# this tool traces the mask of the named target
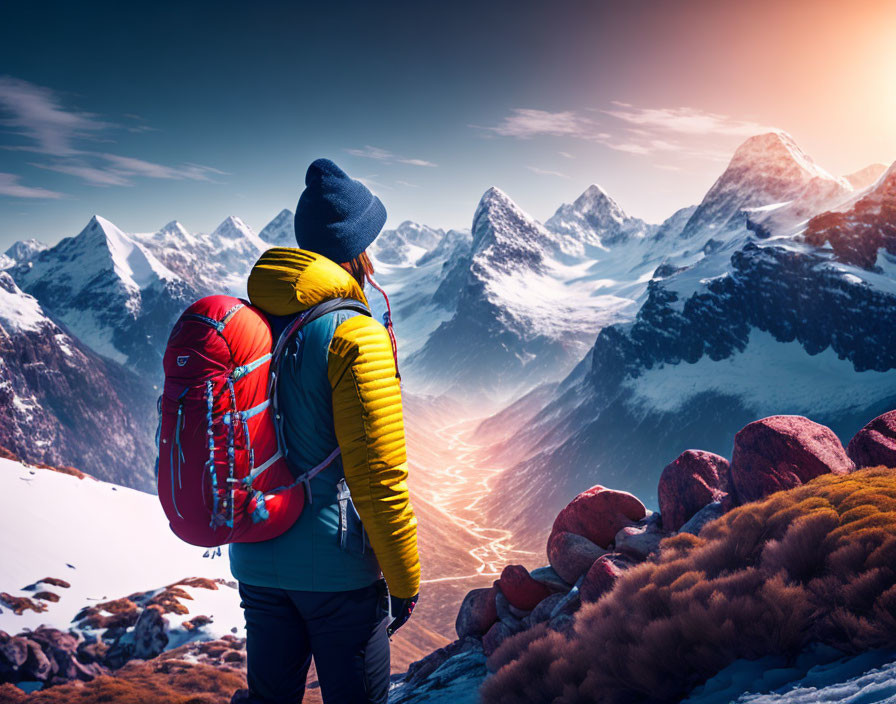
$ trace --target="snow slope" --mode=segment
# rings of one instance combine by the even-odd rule
[[[47,602],[47,611],[39,614],[29,610],[18,616],[2,605],[0,630],[13,634],[45,624],[67,631],[75,615],[85,606],[161,587],[192,576],[231,580],[225,550],[220,558],[203,559],[203,549],[187,545],[173,535],[156,496],[89,478],[82,479],[47,469],[32,468],[10,460],[0,459],[0,493],[10,499],[0,517],[3,559],[0,568],[0,590],[16,596],[35,596],[22,588],[47,577],[63,579],[72,585],[67,589],[45,584],[40,586],[61,596],[57,603]],[[176,629],[180,622],[200,614],[212,617],[214,622],[192,637],[208,637],[243,631],[243,621],[236,589],[221,583],[217,590],[184,587],[193,599],[187,603],[189,615],[167,615],[175,632],[169,647],[181,644],[187,636]]]

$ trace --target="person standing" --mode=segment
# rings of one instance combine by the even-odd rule
[[[251,271],[248,284],[249,299],[268,316],[276,339],[300,313],[328,311],[311,316],[285,348],[278,370],[277,397],[281,439],[289,464],[296,474],[323,467],[308,484],[305,508],[296,523],[279,537],[261,542],[230,544],[231,573],[237,578],[246,621],[248,695],[239,701],[273,704],[301,702],[312,656],[326,704],[386,703],[390,672],[389,637],[410,618],[418,597],[420,578],[415,516],[408,495],[406,454],[397,352],[389,318],[385,327],[368,315],[365,284],[378,288],[367,249],[385,224],[387,214],[381,200],[328,159],[318,159],[310,165],[294,219],[298,248],[274,248],[264,253]]]

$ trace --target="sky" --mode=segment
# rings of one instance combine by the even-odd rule
[[[808,0],[732,2],[693,0],[426,2],[114,2],[4,3],[0,15],[0,248],[30,236],[52,243],[77,233],[96,212],[126,231],[153,231],[175,218],[192,230],[209,231],[228,215],[237,215],[258,231],[283,208],[295,208],[308,163],[325,155],[368,184],[385,202],[391,227],[408,218],[437,227],[469,227],[477,202],[490,185],[500,187],[530,214],[542,220],[597,182],[631,214],[655,223],[702,198],[744,138],[774,128],[785,129],[821,166],[838,175],[896,159],[896,40],[896,2]]]

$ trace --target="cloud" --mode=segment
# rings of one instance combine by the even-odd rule
[[[419,184],[413,183],[407,181],[401,180],[396,180],[396,185],[397,185],[414,188],[420,188]]]
[[[114,126],[91,113],[66,110],[61,106],[59,99],[52,90],[9,76],[0,76],[0,108],[5,116],[0,119],[0,125],[11,128],[13,133],[25,136],[35,141],[41,151],[58,156],[64,156],[78,153],[71,143],[77,138],[85,138]]]
[[[417,159],[398,159],[399,162],[410,165],[428,167],[435,167],[438,165],[427,160]]]
[[[63,162],[49,164],[31,163],[30,165],[38,168],[77,177],[92,185],[99,186],[130,186],[134,183],[122,174],[110,170],[94,167],[81,163],[67,163]]]
[[[58,94],[51,89],[10,76],[0,76],[0,127],[7,127],[7,131],[31,140],[32,144],[2,145],[2,149],[48,155],[56,158],[49,163],[30,163],[34,167],[76,177],[93,186],[131,186],[134,178],[210,181],[213,176],[226,173],[204,165],[189,163],[171,166],[113,153],[80,148],[76,143],[87,140],[94,143],[115,143],[108,136],[109,131],[124,130],[132,132],[149,132],[157,130],[145,123],[139,115],[125,113],[122,117],[140,124],[124,126],[109,122],[94,114],[66,108]],[[13,186],[19,189],[29,190],[22,186]],[[52,193],[44,189],[31,189]]]
[[[537,174],[547,176],[551,176],[563,178],[569,178],[569,176],[565,174],[558,171],[550,170],[534,166],[527,166],[526,168],[531,171]]]
[[[55,199],[64,198],[65,194],[43,188],[26,186],[19,184],[20,176],[13,174],[0,172],[0,195],[12,197],[36,199]]]
[[[408,158],[397,155],[390,151],[374,146],[367,145],[362,148],[350,148],[344,150],[349,154],[353,156],[377,160],[386,163],[400,163],[414,166],[427,167],[435,167],[438,165],[428,160],[413,158]]]
[[[528,139],[538,136],[569,136],[589,139],[595,134],[595,122],[572,111],[553,112],[535,109],[519,108],[512,110],[510,115],[505,117],[498,125],[489,127],[473,126],[477,128],[503,136]]]
[[[726,162],[731,157],[729,138],[752,136],[775,128],[751,121],[689,107],[669,108],[640,108],[628,103],[613,100],[611,109],[551,111],[516,107],[495,126],[469,125],[487,134],[520,139],[531,139],[537,137],[563,137],[597,143],[615,151],[642,156],[661,154]],[[560,151],[565,158],[575,158],[568,151]],[[595,114],[604,115],[600,123],[594,118]]]
[[[130,157],[126,157],[109,153],[103,153],[98,155],[112,164],[113,170],[117,173],[161,179],[210,181],[210,174],[224,175],[227,173],[211,167],[188,163],[173,167]]]
[[[699,109],[687,107],[671,108],[637,108],[629,104],[613,101],[615,109],[603,110],[604,113],[622,121],[646,128],[690,135],[707,135],[711,134],[748,137],[760,133],[769,131],[775,128],[751,121],[738,119],[725,115],[703,111]]]
[[[576,157],[572,154],[568,152],[564,151],[559,151],[558,154],[568,159],[575,159]]]

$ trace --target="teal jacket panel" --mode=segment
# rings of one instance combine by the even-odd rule
[[[237,580],[256,586],[306,591],[346,591],[366,587],[380,578],[380,569],[346,488],[342,460],[338,458],[311,481],[311,502],[306,501],[302,514],[291,528],[277,538],[255,543],[233,543],[229,548],[231,571]],[[351,311],[335,311],[308,323],[286,349],[281,361],[278,400],[283,422],[283,437],[289,463],[300,472],[305,472],[324,460],[338,444],[333,423],[332,394],[327,373],[329,346],[336,329],[342,322],[359,313]]]

